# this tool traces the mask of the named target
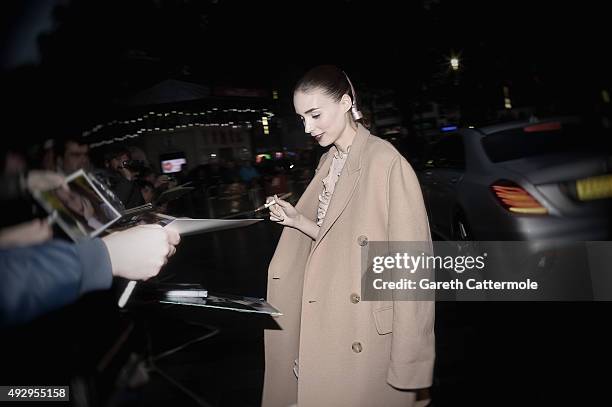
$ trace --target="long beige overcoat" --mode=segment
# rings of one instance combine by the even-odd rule
[[[268,301],[285,314],[275,319],[282,329],[265,331],[266,370],[262,406],[267,407],[284,407],[297,403],[299,407],[387,407],[415,405],[415,392],[399,390],[425,388],[431,386],[434,360],[434,303],[419,301],[364,301],[360,298],[362,266],[360,249],[371,241],[431,241],[426,211],[418,181],[410,165],[391,144],[373,135],[360,124],[346,163],[339,179],[325,218],[315,242],[298,230],[285,227],[268,270]],[[322,190],[322,180],[328,173],[335,150],[334,145],[321,159],[314,177],[295,207],[311,220],[316,220],[319,194]],[[298,378],[294,373],[294,360],[298,360]]]

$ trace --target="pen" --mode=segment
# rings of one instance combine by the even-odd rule
[[[255,209],[254,212],[260,211],[261,210],[266,209],[270,206],[276,203],[275,199],[273,199],[273,200]],[[285,199],[291,196],[293,192],[289,192],[278,196],[278,199]]]
[[[129,281],[124,290],[118,302],[118,304],[119,308],[123,308],[127,302],[133,291],[136,285],[136,281],[132,280],[130,281]]]

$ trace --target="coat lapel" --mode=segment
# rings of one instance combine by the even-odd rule
[[[358,125],[357,133],[352,145],[347,161],[339,178],[324,220],[314,244],[311,253],[313,253],[342,213],[348,204],[352,195],[356,188],[360,176],[361,164],[361,157],[365,144],[370,133],[366,128],[359,124]],[[330,164],[336,147],[332,147],[326,161],[329,161],[328,165],[321,167],[329,169]],[[319,169],[319,173],[324,172]]]

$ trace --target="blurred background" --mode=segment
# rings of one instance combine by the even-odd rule
[[[5,175],[38,168],[69,174],[81,168],[91,171],[112,186],[127,210],[149,202],[168,215],[201,218],[245,218],[270,195],[291,192],[295,202],[310,181],[322,150],[305,134],[292,106],[292,86],[307,69],[320,64],[336,64],[349,74],[372,133],[391,142],[411,162],[420,180],[435,239],[462,240],[610,240],[612,208],[612,64],[608,16],[601,2],[415,0],[408,2],[334,0],[301,2],[261,2],[226,0],[138,0],[130,1],[10,0],[2,3],[1,77],[3,102],[2,169]],[[74,405],[193,405],[258,406],[263,375],[262,330],[267,321],[212,311],[166,309],[117,311],[114,292],[90,294],[74,305],[3,334],[2,384],[72,384]],[[535,405],[584,404],[599,397],[597,366],[609,367],[608,333],[604,332],[608,303],[438,303],[438,359],[432,405]],[[214,291],[264,297],[267,267],[281,230],[265,221],[252,227],[186,238],[160,278],[167,282],[199,282]],[[209,332],[208,324],[221,329],[217,335],[163,359],[166,366],[188,392],[138,360]],[[3,227],[32,216],[30,208],[5,208]],[[162,194],[181,185],[188,187],[169,201]],[[129,192],[117,186],[130,183]]]

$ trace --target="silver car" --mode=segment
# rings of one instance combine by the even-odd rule
[[[447,240],[543,240],[552,239],[585,240],[612,240],[612,135],[608,129],[590,125],[575,116],[544,120],[534,120],[502,124],[478,128],[464,128],[444,136],[433,145],[421,169],[417,171],[429,215],[432,232]]]

